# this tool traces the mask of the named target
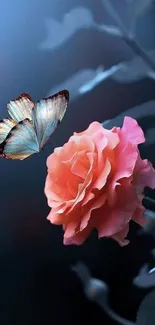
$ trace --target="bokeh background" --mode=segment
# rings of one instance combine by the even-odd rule
[[[120,38],[106,33],[99,27],[103,24],[115,24],[103,5],[104,0],[32,0],[28,2],[21,0],[1,0],[0,5],[0,118],[7,116],[6,103],[23,92],[29,92],[35,101],[58,90],[65,88],[70,89],[71,99],[69,107],[64,119],[48,144],[41,153],[35,155],[24,161],[8,161],[1,158],[0,163],[0,319],[1,325],[78,324],[82,322],[114,324],[95,304],[89,302],[84,296],[80,282],[70,268],[75,263],[79,260],[84,261],[89,267],[93,275],[107,281],[111,289],[110,300],[114,309],[123,316],[134,320],[139,305],[146,293],[141,290],[132,287],[132,279],[138,272],[141,265],[148,260],[150,249],[155,246],[153,240],[149,237],[136,235],[137,225],[131,225],[130,237],[132,240],[130,245],[122,249],[114,242],[110,240],[97,240],[96,235],[92,235],[82,247],[64,247],[62,243],[62,229],[52,225],[45,219],[49,211],[44,193],[44,186],[46,174],[46,157],[53,152],[53,148],[64,144],[74,131],[84,130],[94,119],[101,122],[114,118],[121,113],[125,114],[126,110],[132,109],[132,115],[137,114],[144,129],[151,130],[149,134],[153,138],[155,123],[155,80],[149,76],[149,67],[144,65],[128,45]],[[140,18],[136,26],[136,38],[155,62],[155,4],[153,0],[150,8]],[[124,25],[128,28],[130,20],[130,16],[127,10],[128,1],[122,0],[111,1],[118,12]],[[143,149],[143,155],[155,162],[153,141]],[[121,72],[117,66],[123,62],[130,62]],[[110,73],[110,78],[102,71],[111,71],[113,66],[116,73]],[[90,88],[91,81],[95,78],[97,82]],[[147,193],[153,197],[152,192]]]

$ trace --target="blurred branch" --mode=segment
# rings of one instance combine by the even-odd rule
[[[106,311],[107,315],[111,317],[112,319],[116,321],[120,324],[125,325],[134,325],[135,323],[134,324],[131,320],[130,322],[129,320],[124,318],[120,316],[116,313],[110,308],[106,308],[106,310],[104,307],[104,311]],[[102,307],[103,308],[102,304],[98,304]]]
[[[114,20],[120,28],[124,35],[128,32],[127,31],[119,16],[115,10],[115,9],[109,0],[101,0],[102,3],[104,7],[109,14]]]
[[[140,45],[136,40],[135,38],[129,38],[123,35],[123,39],[131,48],[134,52],[140,56],[143,60],[151,69],[155,71],[155,64],[148,55],[147,53]]]
[[[84,288],[84,292],[86,296],[89,300],[94,301],[103,309],[105,313],[119,324],[124,325],[134,325],[134,323],[120,316],[114,311],[112,309],[109,305],[109,297],[108,299],[109,292],[109,288],[105,282],[101,280],[92,277],[87,266],[83,263],[79,261],[76,265],[72,266],[72,269],[77,275],[82,282]]]
[[[126,29],[120,18],[112,4],[110,0],[101,0],[103,5],[106,10],[115,21],[117,25],[120,29],[122,33],[122,38],[126,43],[133,51],[135,53],[139,55],[143,60],[151,69],[151,70],[155,71],[155,64],[148,55],[147,53],[140,45],[136,40],[136,39],[129,34]]]
[[[133,13],[134,0],[130,0],[128,4],[128,8],[129,20],[129,37],[130,39],[134,37],[135,32],[136,22],[135,15]]]

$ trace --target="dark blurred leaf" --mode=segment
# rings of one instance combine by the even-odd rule
[[[105,309],[108,299],[108,297],[109,289],[107,285],[104,281],[92,277],[88,268],[83,262],[79,262],[74,266],[73,265],[72,270],[76,272],[77,276],[79,277],[83,284],[84,290],[84,292],[87,298],[98,303],[98,299],[99,297],[102,298],[102,307],[105,306]]]
[[[123,83],[128,83],[137,81],[144,78],[148,77],[152,79],[155,79],[155,73],[149,70],[148,66],[139,56],[135,56],[131,61],[127,62],[123,65],[122,64],[122,68],[118,70],[115,74],[112,75],[112,79],[118,82]],[[155,51],[151,51],[149,54],[150,58],[155,62]]]
[[[76,99],[79,95],[79,90],[84,84],[88,83],[93,79],[94,79],[99,72],[104,70],[104,67],[101,66],[96,69],[83,69],[70,76],[69,78],[65,80],[60,84],[51,89],[47,96],[49,96],[54,93],[61,89],[68,89],[70,92],[70,100],[72,101]]]
[[[113,19],[118,25],[122,30],[123,32],[125,29],[125,28],[121,20],[121,19],[113,6],[110,0],[101,0],[102,4],[103,4],[104,8],[107,12]]]
[[[155,286],[155,273],[151,273],[150,275],[149,271],[148,266],[146,263],[140,270],[137,276],[134,278],[133,283],[136,286],[140,288],[144,288],[147,289]]]
[[[47,36],[40,46],[41,49],[48,49],[52,50],[59,46],[64,42],[65,42],[77,31],[82,28],[90,28],[90,27],[95,25],[91,11],[89,9],[82,7],[78,7],[71,10],[66,14],[65,13],[64,18],[62,22],[60,22],[56,20],[51,18],[46,20],[45,25],[46,23],[47,31]]]
[[[132,13],[135,17],[136,18],[137,18],[143,15],[149,8],[153,1],[154,0],[133,0],[131,1],[133,10]]]
[[[145,102],[139,105],[133,107],[120,114],[114,118],[110,120],[106,121],[106,127],[109,129],[117,125],[118,126],[122,126],[124,120],[124,116],[129,116],[134,118],[137,119],[138,122],[142,128],[144,132],[146,140],[146,145],[147,145],[151,143],[155,143],[155,139],[154,134],[152,138],[149,137],[151,128],[154,128],[155,122],[155,100],[150,100],[149,102]],[[145,120],[145,124],[144,122]],[[151,135],[152,136],[152,132]]]
[[[74,100],[81,95],[85,93],[89,92],[99,84],[108,78],[110,78],[117,71],[122,68],[123,64],[124,63],[120,63],[120,64],[113,66],[106,70],[105,71],[103,66],[101,66],[96,69],[84,69],[76,73],[66,80],[52,89],[51,90],[47,95],[47,97],[54,93],[55,93],[62,89],[68,89],[70,92],[70,101]]]
[[[154,325],[155,323],[155,290],[154,290],[146,296],[142,302],[140,306],[139,310],[137,314],[137,320],[135,325]]]
[[[128,4],[127,8],[129,19],[130,24],[129,29],[129,35],[132,39],[134,37],[135,31],[136,22],[138,18],[146,13],[146,12],[149,8],[152,2],[152,0],[126,0],[126,1]]]
[[[100,83],[111,77],[112,75],[116,73],[116,71],[117,71],[122,68],[123,64],[119,64],[114,66],[106,70],[101,69],[97,71],[96,76],[86,83],[81,86],[78,91],[79,91],[79,94],[83,94],[90,91],[94,88]]]

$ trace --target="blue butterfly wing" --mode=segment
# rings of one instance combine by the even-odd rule
[[[13,160],[17,159],[22,160],[30,156],[35,153],[39,152],[39,147],[36,136],[33,126],[33,124],[29,119],[25,119],[25,120],[20,122],[14,126],[8,134],[6,138],[0,145],[0,156],[9,159],[13,159]]]
[[[16,122],[10,119],[6,118],[4,118],[4,119],[0,121],[0,143],[2,143],[5,139],[10,131],[16,124]]]
[[[32,120],[32,109],[34,108],[35,104],[29,94],[25,93],[24,93],[17,97],[16,99],[12,100],[7,104],[7,108],[8,112],[12,119],[18,123],[19,122],[28,118],[30,120]]]
[[[58,125],[61,121],[66,111],[68,105],[69,99],[69,93],[67,90],[63,90],[48,98],[43,99],[36,103],[35,107],[32,111],[32,118],[34,127],[37,137],[39,145],[40,151],[43,147],[47,142]]]

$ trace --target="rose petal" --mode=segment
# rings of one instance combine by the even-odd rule
[[[53,183],[52,183],[50,175],[48,174],[46,178],[44,192],[47,197],[48,203],[49,206],[51,207],[53,203],[52,204],[53,200],[54,200],[61,203],[60,204],[62,203],[61,200],[61,199],[54,191],[53,193],[52,186]]]
[[[63,240],[64,245],[82,245],[89,236],[92,230],[91,224],[90,226],[87,226],[84,230],[79,232],[79,233],[72,237],[68,238],[67,239],[64,235],[64,242]]]
[[[96,147],[98,161],[96,173],[98,174],[99,173],[102,171],[102,167],[104,166],[105,160],[103,152],[106,147],[107,147],[108,141],[104,134],[103,135],[103,131],[98,131],[100,132],[97,132],[92,135],[94,143],[95,143]]]
[[[79,176],[80,178],[85,179],[89,169],[90,165],[89,160],[86,154],[86,151],[82,150],[84,151],[79,152],[76,158],[76,159],[73,163],[71,167],[71,172],[75,175]]]
[[[83,207],[85,205],[94,198],[95,194],[94,196],[94,190],[101,190],[101,188],[103,188],[107,181],[108,176],[110,173],[111,169],[111,165],[109,161],[107,160],[103,169],[101,173],[98,177],[97,179],[91,187],[89,191],[86,195],[84,199],[83,200],[83,204],[82,202]]]
[[[78,219],[74,219],[70,221],[65,228],[64,237],[67,238],[73,237],[78,231],[75,230],[77,229],[79,224],[79,220]]]
[[[106,182],[111,170],[111,165],[108,159],[107,159],[105,163],[104,167],[101,173],[98,177],[93,186],[92,189],[96,189],[101,190],[104,186],[106,183]]]
[[[147,159],[143,160],[141,158],[139,154],[137,161],[134,172],[134,177],[133,182],[135,186],[141,190],[143,190],[143,188],[147,186],[153,189],[155,188],[155,170],[152,165]]]
[[[138,224],[143,227],[144,226],[146,221],[144,215],[145,209],[142,204],[142,201],[144,196],[142,195],[138,195],[139,199],[139,203],[137,204],[136,208],[132,217],[132,220],[136,222]]]
[[[65,143],[63,147],[61,147],[61,150],[59,154],[59,155],[61,158],[61,160],[66,161],[67,159],[67,161],[71,159],[74,154],[78,152],[78,145],[76,141],[74,141],[73,137],[74,136],[70,137],[70,141],[66,142],[68,143]]]
[[[91,216],[93,210],[99,209],[99,208],[103,206],[106,200],[106,195],[104,194],[103,193],[100,197],[93,202],[92,203],[90,208],[89,206],[89,209],[83,216],[80,227],[80,230],[82,230],[87,226]]]
[[[50,213],[48,214],[47,218],[50,222],[54,224],[61,225],[63,222],[63,214],[56,213],[54,209],[51,209]]]
[[[138,152],[136,147],[130,143],[126,143],[121,149],[122,150],[116,150],[116,154],[115,171],[113,178],[110,185],[109,184],[108,194],[109,192],[108,200],[110,205],[113,205],[116,199],[116,187],[120,185],[122,183],[122,179],[127,178],[129,178],[129,182],[131,182],[131,178],[130,178],[133,174],[133,173],[136,163],[138,155]]]
[[[118,242],[121,247],[122,245],[122,247],[127,245],[129,244],[129,240],[127,239],[125,239],[128,234],[129,230],[129,224],[127,224],[125,228],[124,228],[119,232],[112,236],[113,239]]]
[[[126,137],[127,137],[128,141],[129,141],[133,144],[137,145],[146,141],[145,140],[144,134],[141,128],[138,124],[136,120],[130,117],[125,116],[123,124],[121,131],[122,134]]]
[[[90,135],[91,137],[93,133],[100,131],[102,132],[103,130],[102,124],[96,121],[95,121],[91,123],[87,129],[83,131],[78,133],[74,132],[74,135],[77,136],[81,137],[83,134],[86,135]]]
[[[46,166],[47,164],[48,171],[51,175],[53,180],[54,176],[58,177],[57,176],[57,172],[59,172],[59,168],[61,161],[59,156],[53,153],[47,158]]]
[[[112,236],[116,233],[121,231],[127,224],[132,218],[133,215],[137,205],[137,196],[135,191],[130,184],[127,186],[118,187],[117,192],[117,198],[116,205],[110,208],[108,204],[102,208],[101,209],[100,214],[98,218],[96,223],[96,227],[98,230],[98,234],[99,238],[102,237]]]
[[[104,132],[104,134],[106,137],[108,141],[108,148],[112,150],[113,149],[118,145],[119,141],[119,135],[117,133],[113,132],[111,131],[113,130],[108,130],[103,128]]]
[[[130,143],[127,143],[122,149],[121,147],[121,151],[116,151],[116,159],[115,174],[114,178],[116,182],[117,181],[125,177],[130,177],[133,173],[136,163],[138,156],[138,152],[136,147]]]

